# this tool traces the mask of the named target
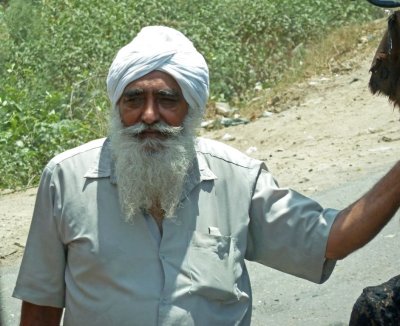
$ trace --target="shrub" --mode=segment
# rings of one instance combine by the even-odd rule
[[[10,0],[7,6],[0,7],[0,59],[2,63],[0,67],[0,165],[2,172],[0,179],[0,188],[10,188],[36,184],[43,166],[55,154],[93,138],[104,136],[108,104],[105,92],[105,78],[110,64],[117,50],[131,39],[143,26],[156,24],[175,27],[191,38],[195,45],[204,55],[210,66],[211,78],[211,100],[243,102],[252,97],[255,85],[269,87],[277,82],[293,62],[293,51],[298,45],[320,37],[336,26],[375,18],[380,12],[365,2],[302,0],[269,1],[265,0],[222,0],[214,1],[174,0],[123,1],[111,0]]]

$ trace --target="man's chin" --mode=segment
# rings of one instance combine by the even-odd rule
[[[153,155],[158,153],[162,153],[165,148],[164,144],[163,144],[162,140],[151,138],[153,139],[146,139],[141,141],[141,148],[144,153],[147,154]]]

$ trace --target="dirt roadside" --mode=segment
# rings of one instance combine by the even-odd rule
[[[290,104],[290,109],[284,111],[248,124],[205,133],[205,136],[225,142],[256,158],[264,161],[282,186],[287,186],[309,194],[352,180],[379,168],[384,165],[397,160],[400,146],[400,113],[383,97],[370,94],[368,86],[371,55],[359,58],[358,68],[344,74],[316,77],[296,87],[306,95],[300,101]],[[224,138],[230,138],[227,134],[235,140],[224,141]]]
[[[247,153],[251,156],[263,160],[275,176],[281,186],[289,186],[308,195],[328,189],[363,176],[368,177],[368,173],[379,170],[385,165],[393,163],[397,160],[400,147],[400,133],[399,112],[392,107],[384,97],[372,96],[368,91],[369,67],[373,53],[365,53],[352,59],[353,69],[340,74],[316,77],[296,86],[296,91],[302,94],[301,98],[291,103],[285,103],[290,108],[244,125],[212,131],[202,131],[200,135],[222,141]],[[34,204],[36,188],[27,191],[0,196],[0,265],[9,265],[18,260],[23,252]],[[223,140],[228,137],[234,140]]]

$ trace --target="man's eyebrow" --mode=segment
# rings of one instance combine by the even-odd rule
[[[177,90],[171,89],[160,89],[162,90],[158,90],[157,93],[158,95],[170,97],[176,98],[180,98],[180,94]]]
[[[133,88],[126,90],[122,93],[121,97],[133,97],[137,96],[142,95],[144,94],[144,90],[140,88]]]

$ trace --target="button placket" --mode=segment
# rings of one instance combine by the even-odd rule
[[[161,291],[159,300],[158,319],[158,324],[162,326],[164,322],[163,322],[166,317],[166,309],[169,302],[168,299],[168,295],[166,292],[166,281],[167,277],[166,272],[166,256],[164,252],[163,251],[163,238],[161,238],[161,240],[159,248],[159,255],[160,263],[164,279],[163,287]],[[165,231],[166,223],[163,223],[164,233]]]

